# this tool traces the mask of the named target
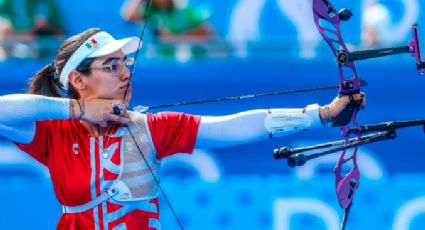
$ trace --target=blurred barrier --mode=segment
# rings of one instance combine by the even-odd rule
[[[334,195],[333,184],[333,176],[321,176],[314,179],[301,181],[293,177],[278,175],[263,176],[253,175],[229,176],[217,182],[207,182],[195,177],[191,178],[179,179],[175,177],[162,177],[162,183],[180,220],[187,230],[245,229],[296,230],[306,229],[329,230],[336,230],[339,224],[340,208]],[[425,180],[424,175],[406,174],[377,181],[364,179],[361,182],[362,189],[358,191],[349,223],[350,228],[367,230],[377,229],[400,230],[404,229],[417,230],[423,229],[425,222]],[[55,201],[51,186],[47,184],[29,184],[27,188],[17,188],[4,183],[0,180],[1,191],[0,195],[8,198],[3,200],[0,218],[2,229],[54,229],[61,211],[59,204]],[[179,229],[170,210],[162,199],[160,198],[162,229]]]

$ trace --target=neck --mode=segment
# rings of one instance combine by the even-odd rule
[[[85,121],[80,121],[81,124],[87,129],[91,136],[97,137],[98,136],[102,136],[108,134],[109,134],[110,131],[112,127],[112,123],[108,123],[107,127],[100,127],[99,125],[93,124],[89,122]]]

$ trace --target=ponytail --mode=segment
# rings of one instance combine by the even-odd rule
[[[59,92],[59,88],[61,84],[59,81],[59,77],[58,72],[55,67],[53,63],[45,66],[40,70],[38,71],[34,77],[30,79],[29,86],[27,93],[40,95],[52,97],[62,97],[62,96]]]

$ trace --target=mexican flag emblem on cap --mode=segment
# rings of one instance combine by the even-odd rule
[[[94,39],[91,39],[91,40],[85,43],[85,45],[88,49],[92,50],[97,48],[99,46],[98,42]]]

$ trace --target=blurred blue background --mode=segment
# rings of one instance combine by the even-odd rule
[[[209,13],[209,22],[217,33],[217,39],[207,45],[203,54],[198,56],[188,52],[189,43],[172,43],[175,53],[163,55],[161,45],[148,30],[133,79],[133,96],[131,106],[157,104],[333,85],[338,83],[337,68],[330,51],[318,33],[311,16],[311,0],[261,0],[217,1],[189,0],[193,5],[201,7]],[[303,167],[291,170],[284,161],[273,160],[273,149],[285,146],[296,147],[341,139],[339,129],[325,127],[256,143],[219,149],[198,149],[191,155],[178,155],[164,161],[162,172],[162,184],[174,208],[186,229],[338,229],[342,213],[335,196],[333,168],[339,153],[309,162]],[[362,177],[346,229],[423,229],[425,222],[425,137],[422,126],[399,130],[397,139],[361,147],[359,151],[359,165]],[[56,201],[47,170],[3,139],[0,143],[0,229],[54,229],[61,213],[60,204]],[[359,75],[370,84],[362,90],[367,94],[367,108],[358,115],[359,124],[366,124],[387,121],[425,118],[423,89],[425,78],[417,73],[414,61],[409,54],[364,61],[357,64]],[[58,0],[64,23],[67,37],[90,27],[99,27],[118,37],[139,36],[141,25],[123,21],[118,10],[124,1],[118,0],[100,1]],[[177,111],[205,115],[224,115],[251,109],[284,107],[299,108],[314,103],[327,104],[336,96],[337,89],[326,91],[168,108],[167,111]],[[425,24],[425,2],[417,0],[381,0],[389,10],[391,39],[387,43],[404,45],[411,39],[410,26],[414,23]],[[15,58],[0,61],[0,94],[24,93],[28,78],[54,58]],[[351,50],[363,47],[361,17],[367,0],[351,1],[333,0],[337,8],[347,7],[353,10],[353,18],[342,25],[342,33]],[[167,204],[161,199],[161,218],[163,229],[179,229]],[[425,43],[425,27],[420,28],[420,35]],[[52,49],[59,48],[52,43]],[[150,112],[164,111],[159,109]]]

